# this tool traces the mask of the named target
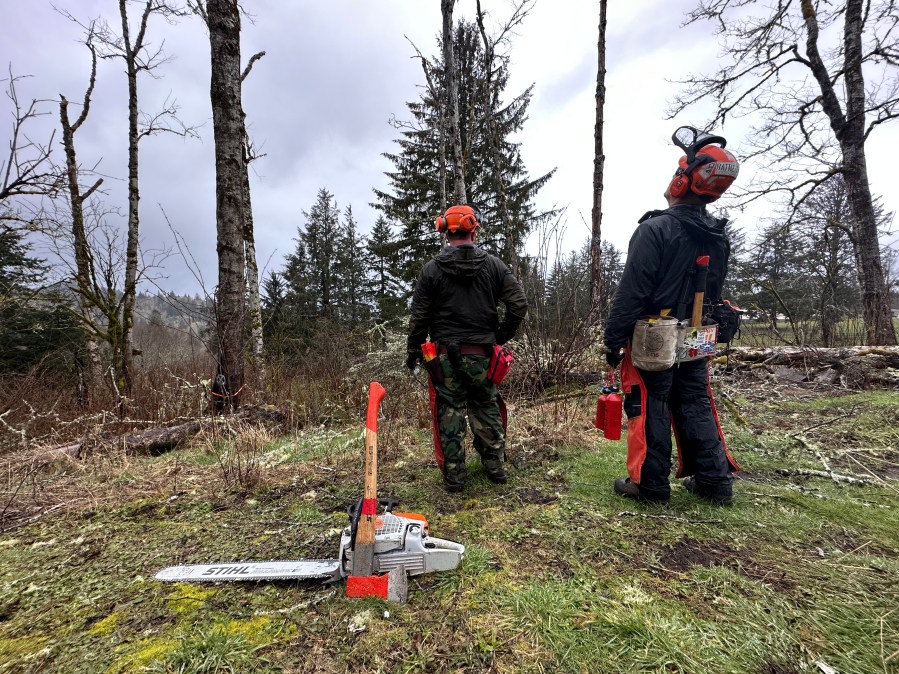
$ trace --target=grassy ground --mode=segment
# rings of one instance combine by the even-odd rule
[[[344,598],[343,587],[296,583],[194,585],[157,583],[150,579],[159,568],[175,563],[335,556],[346,505],[360,494],[361,430],[321,430],[287,438],[266,435],[200,438],[192,447],[155,458],[93,457],[84,466],[59,468],[28,487],[34,499],[56,495],[62,506],[29,524],[0,534],[0,672],[480,672],[887,673],[899,671],[899,522],[897,469],[899,414],[895,391],[845,395],[769,391],[733,385],[719,396],[731,449],[744,467],[734,507],[711,507],[676,486],[668,511],[644,507],[614,496],[609,485],[624,472],[624,444],[604,442],[590,428],[592,398],[580,397],[513,411],[510,484],[494,487],[472,461],[469,488],[461,495],[444,494],[431,460],[427,431],[387,420],[380,466],[381,495],[398,495],[404,508],[427,514],[434,535],[465,543],[468,553],[459,571],[415,578],[407,605]],[[829,473],[863,479],[860,483],[835,482]]]

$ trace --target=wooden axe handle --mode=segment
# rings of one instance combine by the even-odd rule
[[[364,492],[361,513],[356,536],[356,545],[374,545],[375,538],[377,511],[377,423],[380,404],[387,392],[379,382],[371,382],[370,386],[366,421],[365,444],[365,461]]]
[[[703,305],[710,259],[710,256],[698,256],[696,260],[697,269],[696,280],[691,322],[691,327],[698,327],[702,325]]]

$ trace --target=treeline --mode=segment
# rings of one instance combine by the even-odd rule
[[[852,232],[852,219],[846,185],[841,176],[836,176],[805,200],[790,220],[776,220],[762,229],[747,242],[744,232],[732,233],[733,255],[728,281],[728,294],[746,313],[752,331],[768,334],[767,344],[815,345],[828,347],[853,345],[865,342],[864,305],[857,264],[856,241]],[[887,277],[886,287],[891,296],[894,310],[898,309],[895,292],[899,281],[896,250],[885,245],[880,251]],[[887,213],[875,202],[876,219],[881,232],[886,233],[894,215]]]
[[[294,250],[286,256],[284,267],[269,274],[262,284],[262,309],[265,340],[271,355],[296,360],[321,339],[322,334],[337,330],[346,335],[378,324],[395,331],[404,331],[414,280],[425,261],[439,250],[440,240],[435,230],[419,232],[413,246],[398,225],[393,227],[383,215],[378,217],[368,234],[362,234],[351,207],[341,209],[335,196],[323,187],[312,206],[302,212],[303,222],[297,229]],[[519,272],[531,306],[527,325],[532,338],[569,339],[574,332],[583,331],[590,309],[590,250],[586,242],[580,250],[549,259],[548,254],[538,255],[519,254]],[[603,297],[612,298],[622,270],[622,253],[606,241],[603,245]],[[502,258],[502,238],[492,235],[490,222],[478,231],[484,235],[480,245]],[[607,315],[608,301],[599,309],[599,319]]]

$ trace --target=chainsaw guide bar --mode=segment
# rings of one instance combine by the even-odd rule
[[[427,521],[420,515],[409,513],[403,516],[385,512],[378,516],[373,558],[374,572],[386,573],[402,567],[408,576],[455,569],[464,557],[465,545],[429,536]],[[349,575],[353,567],[353,527],[346,527],[342,533],[338,559],[250,561],[171,566],[163,569],[154,576],[156,580],[167,582],[215,582],[319,579],[325,582],[335,582]]]

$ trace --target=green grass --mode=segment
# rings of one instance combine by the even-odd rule
[[[426,513],[434,535],[466,543],[467,554],[459,570],[412,579],[407,605],[345,599],[342,585],[323,587],[310,583],[170,585],[149,580],[161,566],[183,562],[335,556],[346,505],[359,495],[359,432],[352,430],[276,440],[266,448],[291,458],[266,469],[264,481],[252,495],[222,488],[216,465],[203,465],[200,448],[128,463],[129,480],[119,502],[99,500],[0,535],[0,672],[130,673],[135,672],[604,672],[796,674],[821,671],[818,662],[843,674],[899,673],[899,483],[870,458],[894,452],[895,393],[871,392],[811,400],[751,401],[731,396],[745,425],[736,425],[734,414],[723,411],[730,447],[745,469],[734,507],[715,508],[675,485],[668,511],[617,498],[610,484],[624,473],[624,442],[608,443],[586,429],[558,442],[539,438],[519,446],[509,485],[491,485],[476,462],[469,463],[470,485],[461,496],[443,493],[425,434],[417,431],[397,439],[380,465],[381,495],[398,494],[405,509]],[[821,469],[821,458],[793,436],[814,424],[836,419],[800,435],[840,472],[862,472],[847,460],[849,450],[863,452],[874,474],[867,485],[838,484],[827,478],[780,474],[779,469]],[[178,465],[177,490],[166,477]],[[574,417],[590,418],[587,400]]]

